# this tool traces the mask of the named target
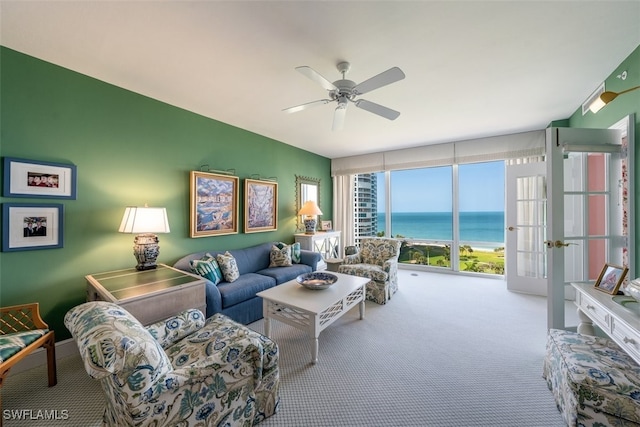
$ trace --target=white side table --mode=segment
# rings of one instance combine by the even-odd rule
[[[299,233],[294,235],[296,242],[300,243],[301,249],[310,250],[321,254],[324,260],[331,258],[338,258],[342,256],[341,251],[341,231],[325,231],[323,232],[317,232],[314,234]]]

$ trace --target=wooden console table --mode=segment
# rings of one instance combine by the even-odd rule
[[[190,308],[196,308],[206,314],[206,306],[205,281],[200,277],[163,264],[158,264],[157,269],[139,271],[134,268],[113,271],[85,276],[87,283],[87,301],[105,301],[114,302],[129,312],[140,321],[144,326],[167,318]]]
[[[633,298],[625,296],[613,296],[595,289],[592,283],[579,282],[571,284],[576,291],[576,304],[578,308],[578,315],[581,322],[578,327],[578,333],[590,335],[595,335],[594,324],[601,329],[636,361],[640,364],[640,313],[637,302],[626,306],[620,302],[629,302]]]

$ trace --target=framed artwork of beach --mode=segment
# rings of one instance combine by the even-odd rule
[[[251,179],[245,179],[244,221],[244,232],[249,233],[271,231],[277,230],[278,185],[277,182]]]
[[[628,268],[614,265],[606,263],[604,266],[594,286],[597,289],[601,291],[612,295],[616,295],[628,271]]]
[[[195,238],[238,233],[238,192],[239,178],[235,176],[196,171],[191,171],[190,176],[190,237]]]

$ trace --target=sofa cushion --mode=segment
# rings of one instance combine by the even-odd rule
[[[272,287],[276,285],[276,281],[274,278],[259,274],[253,273],[242,274],[235,282],[221,282],[218,286],[222,300],[222,308],[224,309],[255,297],[257,293]]]
[[[223,254],[218,254],[216,258],[219,264],[223,274],[225,281],[229,282],[233,282],[238,279],[240,275],[236,261],[233,255],[227,251]]]
[[[274,244],[274,245],[280,249],[290,246],[291,248],[291,255],[292,263],[298,264],[301,263],[301,246],[299,242],[294,243],[290,245],[288,245],[282,242],[278,242]]]
[[[49,332],[49,329],[38,329],[32,330],[24,331],[2,335],[0,337],[0,362],[3,362],[7,360],[11,357]]]
[[[191,260],[190,263],[193,272],[209,280],[214,284],[218,284],[223,278],[222,272],[214,256],[207,252],[201,259]]]
[[[275,244],[270,251],[270,261],[269,268],[277,267],[292,266],[291,251],[291,246],[286,245],[279,249]]]
[[[344,264],[339,266],[338,270],[340,273],[358,276],[368,278],[375,281],[383,283],[387,281],[388,273],[384,271],[381,267],[377,265],[367,264]]]
[[[259,274],[271,277],[276,280],[276,283],[279,284],[295,279],[298,275],[312,272],[313,270],[311,267],[305,264],[295,264],[285,267],[278,267],[270,268],[258,271]]]

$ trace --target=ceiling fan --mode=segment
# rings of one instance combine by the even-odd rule
[[[337,68],[343,78],[332,83],[313,69],[307,66],[300,66],[295,69],[319,84],[328,91],[329,99],[323,99],[284,109],[283,111],[290,113],[301,111],[314,106],[335,102],[337,106],[334,113],[332,130],[337,131],[343,127],[347,106],[350,101],[357,107],[391,120],[395,120],[400,114],[399,112],[370,101],[362,99],[356,99],[358,96],[398,81],[404,79],[405,75],[400,68],[394,67],[358,84],[344,78],[352,66],[347,62],[339,62]]]

